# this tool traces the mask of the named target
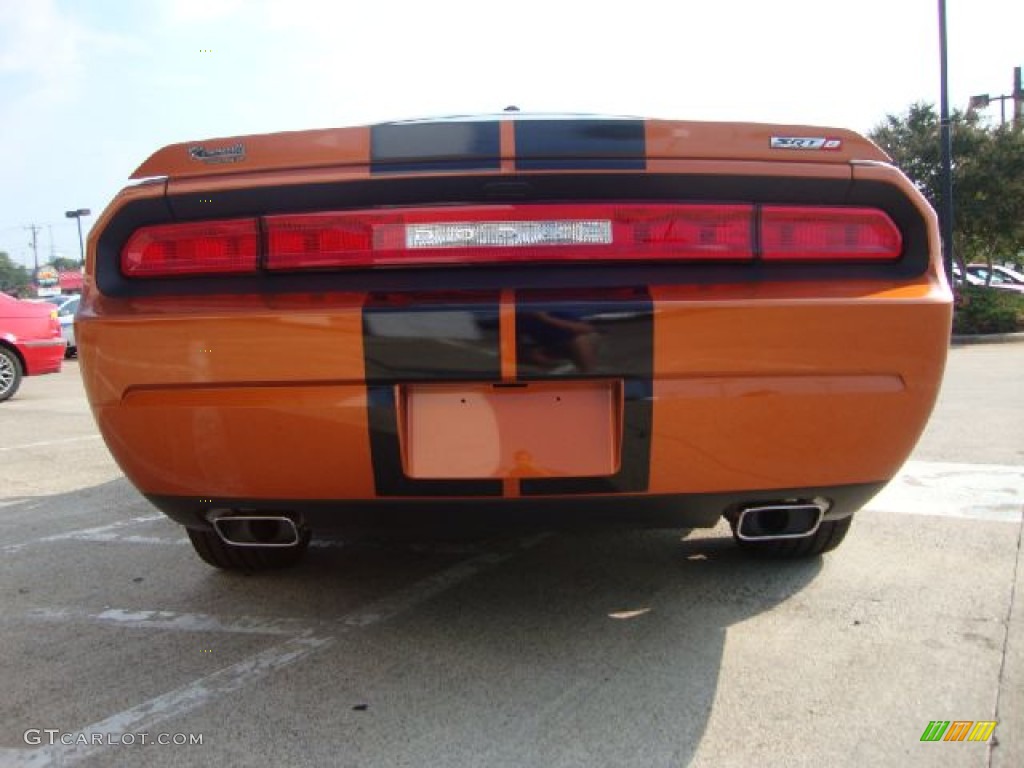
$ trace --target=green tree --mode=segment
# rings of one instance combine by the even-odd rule
[[[954,201],[954,254],[960,260],[1015,259],[1024,248],[1024,132],[1008,127],[991,128],[981,125],[976,118],[957,111],[951,116]],[[894,160],[936,208],[940,198],[941,165],[939,139],[939,119],[932,104],[916,103],[903,115],[889,115],[868,134]]]
[[[953,251],[958,258],[989,260],[993,257],[1014,259],[1024,248],[1024,132],[1008,127],[986,128],[974,117],[955,111],[950,118],[952,138],[953,210]],[[939,143],[939,119],[932,104],[913,103],[904,115],[889,115],[867,135],[881,146],[936,208],[940,200],[941,163]]]
[[[79,261],[76,259],[61,257],[57,257],[50,260],[53,267],[60,271],[69,271],[78,270],[81,266]]]
[[[1010,127],[990,127],[980,124],[975,117],[956,112],[951,116],[954,193],[953,254],[963,270],[966,262],[1021,261],[1024,256],[1024,131]],[[868,135],[887,152],[934,206],[939,202],[941,173],[938,117],[931,104],[913,104],[904,115],[889,115]],[[961,333],[1003,332],[1024,329],[1024,301],[1019,295],[961,284],[957,289],[958,303],[954,319],[954,330]]]
[[[1006,126],[986,131],[987,139],[979,144],[974,154],[965,158],[960,190],[954,192],[954,204],[963,207],[962,220],[958,227],[963,238],[966,252],[975,258],[1006,260],[1007,258],[1019,261],[1019,255],[1024,249],[1024,131]]]
[[[15,263],[6,252],[0,251],[0,291],[7,293],[14,293],[27,294],[30,289],[31,278],[28,270],[24,267]]]

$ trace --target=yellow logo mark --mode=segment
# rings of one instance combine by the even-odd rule
[[[977,721],[967,738],[968,741],[987,741],[991,736],[997,724],[997,721]]]

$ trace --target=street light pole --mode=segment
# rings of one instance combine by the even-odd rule
[[[946,0],[938,0],[939,18],[940,48],[940,106],[941,190],[941,203],[939,213],[943,254],[943,260],[946,276],[952,286],[953,236],[953,203],[952,152],[948,92],[947,32],[946,23]]]
[[[81,209],[66,211],[66,217],[76,219],[80,244],[80,264],[84,267],[84,244],[82,232],[81,217],[91,215],[90,209],[85,209]]]

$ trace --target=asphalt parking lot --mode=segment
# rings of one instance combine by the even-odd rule
[[[1024,766],[1024,584],[1021,543],[1024,478],[1024,343],[955,346],[934,419],[901,475],[859,515],[843,547],[826,557],[793,563],[751,561],[738,554],[724,526],[685,537],[671,532],[544,534],[528,537],[449,542],[320,541],[294,571],[259,576],[219,573],[195,557],[181,530],[163,518],[125,481],[97,435],[72,360],[59,375],[26,380],[16,398],[0,406],[0,648],[0,765],[469,766]],[[993,736],[986,742],[921,742],[923,731],[934,721],[997,721]]]

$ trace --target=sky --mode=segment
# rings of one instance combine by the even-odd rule
[[[54,255],[78,258],[78,234],[68,209],[90,208],[85,231],[147,155],[166,144],[233,135],[354,125],[413,117],[496,112],[513,103],[528,112],[583,112],[694,120],[734,120],[835,126],[867,132],[887,115],[903,113],[913,102],[939,103],[938,0],[713,0],[631,0],[627,2],[560,0],[361,0],[0,0],[0,250],[31,267],[30,225],[37,225],[39,263]],[[1024,3],[1005,0],[947,0],[951,107],[964,109],[971,94],[1009,94],[1014,67],[1024,65]],[[982,114],[998,123],[998,102]]]

